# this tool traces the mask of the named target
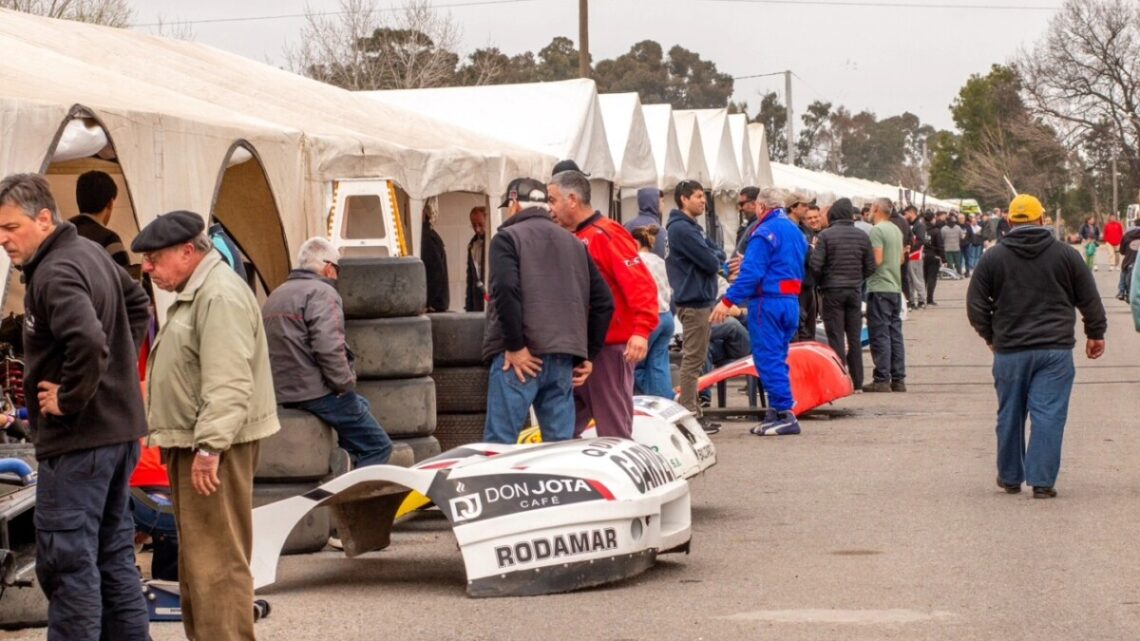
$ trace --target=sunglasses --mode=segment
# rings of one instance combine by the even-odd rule
[[[742,209],[745,205],[755,202],[754,198],[742,201],[738,201],[737,205],[738,209]]]

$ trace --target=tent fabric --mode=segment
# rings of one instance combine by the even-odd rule
[[[599,94],[598,99],[610,151],[616,170],[614,182],[617,187],[636,188],[658,185],[658,173],[639,95],[634,92],[611,94]]]
[[[695,112],[673,110],[673,120],[685,166],[685,178],[699,182],[704,186],[711,186],[712,180],[708,164],[705,157],[705,148]]]
[[[556,159],[410,112],[363,99],[353,93],[200,44],[164,39],[135,32],[38,17],[0,9],[0,46],[5,52],[0,73],[5,89],[0,104],[0,121],[5,132],[20,132],[0,139],[0,162],[4,171],[41,171],[58,130],[69,115],[96,117],[114,144],[142,226],[159,213],[178,207],[210,212],[222,166],[234,142],[244,141],[257,152],[282,215],[289,246],[294,249],[308,236],[325,231],[327,189],[330,180],[349,178],[383,178],[393,180],[411,196],[422,198],[455,189],[499,194],[512,175],[546,172]]]
[[[729,114],[728,123],[733,148],[736,153],[736,158],[740,173],[743,186],[755,186],[757,182],[757,174],[754,162],[754,155],[751,149],[750,142],[747,132],[748,121],[746,114]]]
[[[669,190],[686,177],[685,158],[682,152],[672,114],[672,107],[668,104],[641,105],[647,128],[658,175],[658,186],[664,190]]]
[[[688,111],[684,110],[674,112],[679,115],[693,114],[700,132],[706,164],[710,174],[708,188],[715,194],[730,194],[744,187],[732,142],[732,137],[729,129],[727,109],[704,109]]]
[[[752,123],[747,125],[747,132],[751,151],[754,156],[754,166],[756,170],[756,185],[761,188],[774,186],[773,177],[766,133],[764,125],[759,123]]]
[[[371,101],[410,111],[459,126],[520,147],[536,150],[560,159],[572,159],[595,179],[614,181],[617,174],[607,138],[595,83],[587,78],[556,82],[357,92]],[[520,174],[540,178],[544,173]]]

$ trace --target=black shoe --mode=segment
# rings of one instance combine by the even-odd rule
[[[863,387],[863,392],[868,393],[887,393],[892,392],[892,387],[890,383],[884,381],[882,382],[874,382]]]
[[[907,390],[905,382],[900,380],[901,381],[891,381],[890,388],[892,392],[900,392],[905,393]]]
[[[1045,499],[1057,497],[1057,492],[1053,487],[1035,486],[1033,489],[1033,498],[1038,499]]]
[[[1127,301],[1127,297],[1123,294],[1117,294],[1116,297],[1119,300],[1123,301]]]
[[[936,302],[932,301],[928,301],[927,304],[929,306],[938,306],[938,304]]]
[[[999,475],[996,480],[997,486],[1003,489],[1006,493],[1011,494],[1017,494],[1021,492],[1021,484],[1008,484],[1003,481]]]
[[[719,433],[721,429],[721,424],[711,421],[707,418],[701,417],[698,421],[704,431],[707,435],[711,435]]]

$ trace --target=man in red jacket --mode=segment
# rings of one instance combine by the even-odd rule
[[[582,241],[613,294],[614,311],[603,348],[592,362],[587,362],[576,369],[576,380],[585,373],[590,375],[575,391],[576,413],[576,434],[581,433],[591,418],[595,419],[598,435],[630,438],[632,430],[634,366],[647,356],[649,338],[659,322],[656,285],[650,273],[640,259],[636,242],[622,224],[604,217],[592,207],[589,181],[582,172],[570,170],[555,174],[548,188],[551,210],[556,221]]]
[[[1120,222],[1115,214],[1112,214],[1106,224],[1102,235],[1105,243],[1109,245],[1112,256],[1112,260],[1109,270],[1112,271],[1118,267],[1121,255],[1120,247],[1124,232],[1123,226]]]

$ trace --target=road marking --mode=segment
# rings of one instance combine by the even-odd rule
[[[749,621],[783,623],[865,624],[900,624],[949,619],[953,617],[953,613],[945,611],[934,611],[928,612],[904,609],[863,610],[815,609],[800,609],[796,610],[762,610],[737,613],[723,618],[736,621]]]

